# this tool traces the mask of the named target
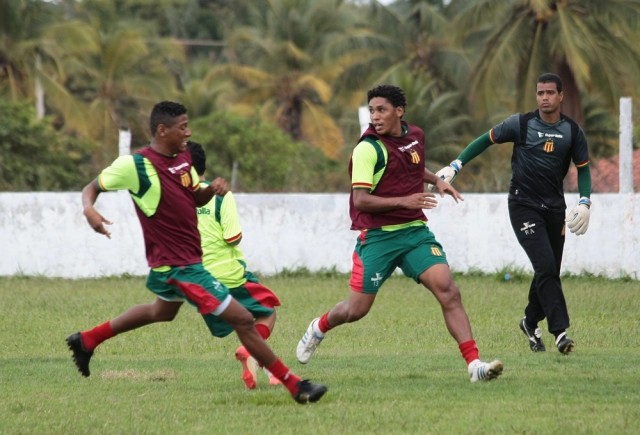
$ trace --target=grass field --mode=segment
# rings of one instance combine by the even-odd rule
[[[332,330],[308,366],[295,361],[295,345],[310,321],[347,295],[347,276],[327,273],[311,276],[303,274],[264,278],[264,282],[275,290],[283,301],[275,331],[268,342],[297,374],[329,385],[329,391],[319,404],[297,405],[281,386],[271,387],[263,376],[257,390],[247,391],[240,379],[240,365],[232,356],[238,344],[235,334],[222,340],[211,338],[195,309],[187,305],[172,323],[157,324],[118,336],[98,348],[91,363],[92,377],[83,379],[74,367],[64,341],[66,335],[108,320],[133,304],[150,302],[153,296],[144,289],[144,278],[130,277],[72,281],[22,277],[0,278],[1,309],[0,356],[0,434],[184,434],[205,433],[326,434],[389,433],[452,434],[640,434],[640,282],[586,277],[565,277],[564,285],[572,321],[570,336],[578,343],[574,354],[562,357],[554,348],[551,335],[544,333],[548,352],[532,354],[517,324],[521,317],[529,282],[521,275],[506,283],[495,276],[456,276],[483,359],[501,358],[505,365],[504,376],[490,383],[471,384],[457,346],[446,331],[438,304],[428,292],[404,277],[393,277],[383,288],[370,314],[359,322]]]

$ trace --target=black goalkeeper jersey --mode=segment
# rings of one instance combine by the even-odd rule
[[[538,111],[522,114],[514,114],[490,130],[490,136],[493,143],[513,142],[512,167],[512,176],[510,184],[509,200],[535,207],[562,212],[566,209],[563,186],[563,182],[572,160],[578,168],[589,163],[587,140],[581,128],[571,119],[563,115],[559,121],[553,124],[546,123],[539,116]]]

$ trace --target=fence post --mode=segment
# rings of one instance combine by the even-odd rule
[[[119,156],[128,155],[131,153],[131,132],[125,128],[121,128],[119,131]]]
[[[632,99],[629,97],[620,97],[620,117],[619,124],[620,128],[619,135],[619,193],[633,193],[634,189],[633,180],[633,149],[632,140],[633,132],[632,109]]]
[[[358,111],[359,121],[361,129],[361,134],[364,133],[369,126],[370,120],[370,115],[368,106],[360,106]]]

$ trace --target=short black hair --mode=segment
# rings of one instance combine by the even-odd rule
[[[204,174],[206,167],[206,154],[201,144],[193,141],[188,141],[188,149],[191,155],[192,161],[192,165],[196,170],[196,171],[200,177]]]
[[[187,113],[187,110],[185,106],[179,103],[170,101],[163,101],[158,103],[153,107],[150,117],[150,130],[152,135],[155,135],[159,124],[172,125],[172,120]]]
[[[536,85],[539,83],[550,83],[552,82],[556,84],[557,92],[559,93],[563,91],[563,85],[562,81],[558,75],[551,73],[544,73],[539,76],[537,80]]]
[[[368,103],[372,99],[376,97],[381,97],[385,98],[395,107],[406,107],[407,103],[406,98],[404,91],[400,88],[396,86],[390,85],[379,85],[369,90],[367,94],[367,99]]]

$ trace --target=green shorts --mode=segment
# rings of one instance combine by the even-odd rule
[[[205,270],[201,263],[178,267],[171,267],[165,271],[151,270],[147,279],[147,287],[161,299],[168,301],[186,301],[195,306],[201,315],[220,315],[228,306],[232,300],[228,288],[214,278],[209,272]]]
[[[231,296],[252,313],[254,318],[268,317],[272,315],[275,307],[280,306],[280,302],[274,292],[260,283],[250,271],[246,273],[247,282],[239,287],[230,289]],[[203,317],[209,329],[214,336],[219,337],[224,337],[233,332],[233,328],[225,321],[217,316],[211,315],[204,315]]]
[[[386,231],[378,229],[362,231],[358,237],[353,255],[353,263],[350,281],[350,286],[353,291],[371,294],[376,294],[388,277],[399,267],[405,275],[419,282],[420,274],[435,264],[448,264],[445,253],[440,243],[436,241],[434,234],[426,226],[415,226],[393,231]]]

